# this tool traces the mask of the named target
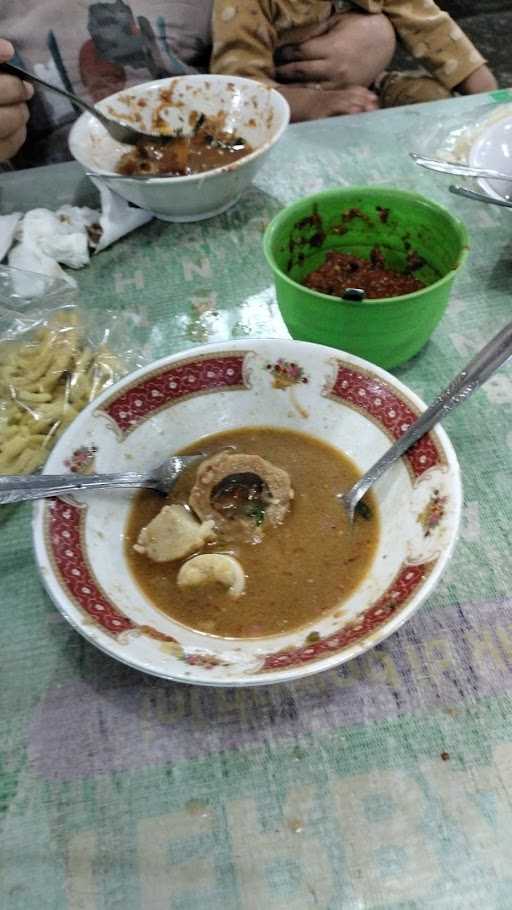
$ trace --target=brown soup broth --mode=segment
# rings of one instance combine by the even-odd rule
[[[166,143],[152,140],[142,140],[132,149],[121,157],[116,168],[117,172],[126,176],[141,175],[157,175],[184,176],[202,173],[230,165],[255,151],[248,142],[225,132],[212,133],[202,129],[192,137],[179,137]]]
[[[214,541],[202,552],[229,552],[239,560],[247,576],[245,593],[236,601],[219,585],[188,589],[178,589],[176,578],[183,561],[156,563],[132,549],[140,530],[156,516],[164,504],[186,503],[195,477],[195,469],[184,472],[170,495],[165,499],[153,491],[141,491],[133,503],[126,529],[126,557],[135,580],[150,601],[172,619],[197,631],[227,637],[257,637],[294,631],[332,613],[358,586],[369,571],[379,539],[379,523],[376,503],[372,495],[368,498],[370,517],[358,517],[351,530],[336,494],[349,488],[360,476],[351,460],[329,445],[308,435],[290,430],[251,427],[210,436],[200,442],[200,450],[208,454],[228,445],[243,453],[260,455],[289,473],[296,494],[282,526],[268,528],[261,543]],[[197,444],[183,452],[198,451]]]

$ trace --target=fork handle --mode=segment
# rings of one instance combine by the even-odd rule
[[[157,488],[158,484],[157,480],[149,474],[125,473],[127,474],[78,475],[74,474],[52,475],[0,475],[0,504],[13,503],[53,497],[86,489],[122,488],[126,489],[141,488]]]
[[[484,193],[474,191],[460,185],[450,185],[449,190],[452,194],[488,204],[491,204],[504,207],[512,208],[512,201],[507,201],[504,199],[499,199],[488,195]]]

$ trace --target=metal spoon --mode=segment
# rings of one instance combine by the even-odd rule
[[[512,322],[510,322],[488,343],[452,381],[448,386],[407,430],[363,476],[349,491],[339,496],[348,513],[349,520],[353,521],[356,507],[371,486],[416,442],[451,411],[463,403],[501,366],[512,356]]]
[[[87,171],[85,176],[92,178],[105,181],[118,180],[127,180],[141,182],[146,182],[158,179],[176,177],[180,175],[173,173],[132,174],[130,175],[124,174],[109,174]]]
[[[428,158],[422,156],[415,153],[409,153],[413,161],[420,166],[433,171],[461,176],[501,180],[505,180],[512,184],[512,173],[507,174],[499,171],[471,166],[461,162],[450,162],[438,159]]]
[[[157,468],[144,474],[131,473],[119,474],[103,474],[81,475],[74,474],[52,475],[48,474],[34,475],[0,475],[0,504],[12,503],[64,495],[69,493],[116,488],[132,489],[137,488],[149,488],[165,494],[171,491],[179,476],[186,468],[206,458],[203,452],[195,455],[172,456]]]
[[[0,73],[6,73],[41,86],[45,89],[67,98],[72,104],[89,113],[96,118],[116,141],[126,144],[135,145],[141,138],[150,138],[154,140],[169,141],[174,137],[163,134],[146,132],[136,128],[121,120],[115,120],[108,117],[95,107],[89,104],[74,94],[59,87],[47,82],[34,74],[18,66],[8,63],[0,63]]]
[[[450,185],[449,190],[452,194],[473,200],[504,207],[512,208],[512,201],[508,201],[505,199],[499,199],[490,196],[484,193],[477,192],[460,185]]]

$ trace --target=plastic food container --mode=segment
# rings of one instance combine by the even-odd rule
[[[469,243],[466,227],[444,207],[415,193],[381,187],[356,187],[327,190],[302,199],[286,207],[272,220],[264,235],[264,251],[274,276],[278,305],[288,329],[294,338],[333,346],[364,358],[384,368],[396,367],[415,355],[426,343],[445,311],[454,280],[468,253]],[[334,250],[367,259],[376,247],[382,253],[386,268],[402,272],[406,270],[412,257],[422,264],[413,273],[426,287],[406,295],[379,299],[347,300],[315,291],[301,284],[305,276],[322,264],[327,251]]]

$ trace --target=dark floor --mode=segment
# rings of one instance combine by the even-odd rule
[[[438,0],[439,5],[453,17],[468,35],[487,60],[497,79],[501,88],[512,87],[512,0]],[[398,57],[400,65],[411,65],[411,60],[406,58],[404,53],[399,52]]]

